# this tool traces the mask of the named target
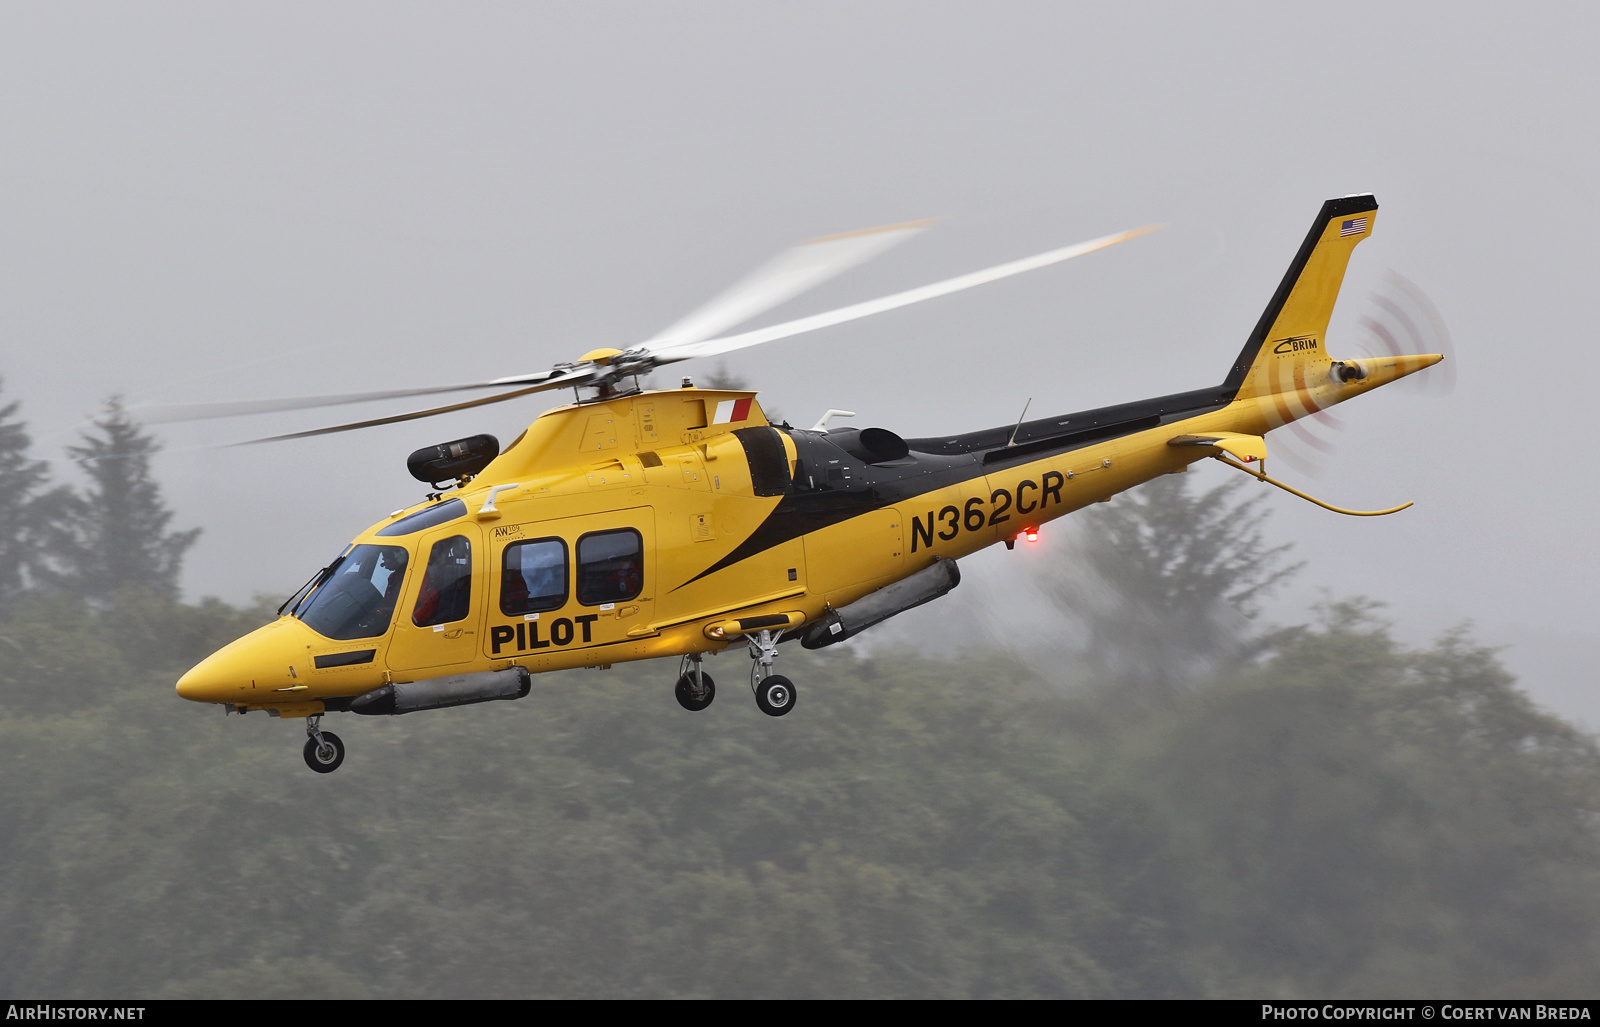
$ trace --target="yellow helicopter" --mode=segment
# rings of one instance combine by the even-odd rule
[[[1262,317],[1219,386],[937,438],[905,439],[887,429],[832,427],[833,409],[809,429],[770,424],[753,392],[694,388],[643,390],[639,377],[668,363],[723,353],[905,306],[1099,250],[1153,230],[1132,230],[852,306],[742,334],[717,335],[924,229],[924,221],[828,237],[790,249],[657,337],[627,350],[600,349],[544,372],[463,385],[168,410],[147,419],[172,420],[300,408],[476,388],[495,394],[432,409],[273,437],[287,439],[394,423],[570,386],[577,401],[544,413],[503,450],[492,436],[480,435],[419,450],[407,461],[413,475],[434,489],[420,505],[398,510],[363,532],[283,604],[277,619],[221,649],[181,677],[175,689],[185,699],[306,721],[305,761],[315,772],[330,773],[345,760],[345,743],[320,725],[325,712],[390,715],[527,696],[535,672],[679,656],[675,697],[688,711],[704,710],[716,694],[701,657],[736,645],[748,648],[756,706],[765,714],[783,717],[796,707],[796,686],[773,669],[782,642],[824,648],[946,593],[960,582],[956,560],[986,546],[1034,538],[1041,524],[1209,456],[1336,512],[1370,516],[1397,511],[1343,511],[1266,476],[1265,433],[1438,362],[1438,353],[1336,361],[1326,351],[1325,333],[1353,247],[1372,232],[1377,203],[1370,194],[1327,200]]]

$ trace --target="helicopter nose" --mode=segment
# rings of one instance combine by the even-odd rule
[[[291,681],[296,676],[294,639],[287,637],[281,621],[263,627],[239,639],[209,656],[184,674],[176,684],[177,695],[187,700],[212,703],[249,702],[251,695]],[[298,646],[299,655],[304,656],[304,643]]]
[[[198,702],[226,702],[238,694],[242,689],[248,690],[251,680],[242,661],[226,649],[208,657],[184,674],[176,684],[177,695],[185,699]]]

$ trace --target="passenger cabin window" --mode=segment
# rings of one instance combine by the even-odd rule
[[[432,547],[412,617],[413,623],[420,627],[443,624],[467,618],[470,610],[471,582],[471,543],[465,536],[454,536],[435,543]]]
[[[362,544],[354,547],[336,562],[321,585],[314,590],[297,613],[306,626],[331,639],[346,640],[379,636],[388,630],[400,592],[408,557],[403,547]]]
[[[612,531],[592,533],[581,537],[577,543],[578,577],[577,595],[580,603],[592,606],[635,598],[642,591],[642,536],[633,528]]]
[[[557,609],[565,605],[568,595],[567,546],[561,539],[550,538],[513,543],[504,550],[500,602],[502,613],[516,615]]]

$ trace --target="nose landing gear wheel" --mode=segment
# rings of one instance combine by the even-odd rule
[[[684,709],[694,712],[702,711],[711,704],[715,696],[715,685],[710,675],[702,672],[700,676],[700,688],[696,688],[693,674],[686,673],[681,676],[675,686],[674,693],[677,700]]]
[[[754,690],[758,708],[765,714],[775,717],[782,717],[793,709],[796,699],[795,689],[790,680],[781,675],[773,675],[759,682]]]
[[[303,751],[305,761],[311,770],[324,774],[333,772],[342,764],[346,750],[343,742],[336,734],[323,730],[320,734],[321,742],[315,737],[308,738]]]

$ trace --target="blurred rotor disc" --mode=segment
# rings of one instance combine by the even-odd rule
[[[1369,298],[1369,309],[1358,321],[1358,353],[1366,357],[1382,357],[1424,353],[1441,353],[1446,358],[1438,365],[1408,377],[1394,384],[1414,394],[1440,397],[1450,394],[1455,386],[1457,361],[1451,336],[1437,307],[1418,286],[1391,269],[1386,275],[1382,287]]]
[[[1423,353],[1441,353],[1446,358],[1439,364],[1391,385],[1415,395],[1443,397],[1454,391],[1457,361],[1451,336],[1435,304],[1412,282],[1393,270],[1387,272],[1381,285],[1369,298],[1365,312],[1358,318],[1355,350],[1357,357],[1376,358]],[[1319,478],[1327,461],[1337,452],[1336,438],[1344,423],[1330,411],[1321,411],[1278,428],[1270,436],[1272,458],[1279,458],[1298,473]]]

